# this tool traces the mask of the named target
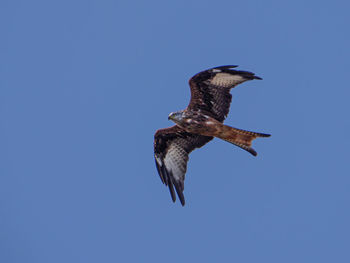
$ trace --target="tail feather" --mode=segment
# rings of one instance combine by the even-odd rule
[[[271,135],[269,134],[260,133],[249,131],[243,130],[235,128],[225,125],[223,125],[222,130],[219,135],[217,137],[233,144],[247,151],[253,155],[253,156],[257,156],[257,152],[251,147],[252,143],[253,140],[259,137],[268,137]]]

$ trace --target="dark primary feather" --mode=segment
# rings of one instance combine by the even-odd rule
[[[232,95],[230,94],[230,90],[237,85],[245,81],[255,79],[261,79],[260,77],[256,76],[252,73],[247,71],[242,71],[231,69],[237,67],[233,65],[227,65],[213,68],[201,72],[192,77],[189,82],[191,89],[191,99],[187,109],[192,111],[196,111],[201,110],[205,114],[210,116],[221,122],[223,122],[229,112],[230,104],[232,99]],[[225,75],[221,73],[226,73],[235,76],[240,76],[244,79],[238,83],[232,83],[232,85],[226,86],[215,85],[213,82],[214,77],[218,74]]]
[[[176,198],[174,190],[174,186],[182,205],[186,203],[183,195],[185,174],[187,169],[188,156],[190,152],[197,148],[201,147],[214,138],[212,137],[192,134],[185,131],[176,125],[169,128],[161,129],[157,131],[154,137],[154,149],[156,166],[160,177],[163,183],[168,186],[173,201],[175,202]]]

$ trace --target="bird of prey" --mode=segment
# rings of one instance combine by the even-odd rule
[[[203,71],[193,76],[189,81],[191,92],[191,97],[190,102],[185,110],[170,113],[168,118],[177,124],[171,127],[157,130],[154,136],[154,152],[156,167],[162,182],[169,187],[172,200],[176,201],[175,189],[182,205],[185,206],[184,189],[184,181],[190,152],[197,148],[201,147],[216,137],[231,143],[247,151],[256,157],[256,151],[251,147],[252,141],[258,137],[268,137],[271,135],[238,129],[223,124],[224,119],[228,116],[232,96],[229,91],[237,85],[249,80],[258,79],[262,79],[249,71],[234,70],[238,66],[228,65],[213,68]]]

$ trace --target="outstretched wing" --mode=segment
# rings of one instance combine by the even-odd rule
[[[201,147],[214,138],[211,137],[193,134],[187,132],[178,126],[176,125],[171,127],[159,130],[155,133],[154,140],[154,146],[155,162],[160,177],[163,183],[169,187],[170,193],[173,201],[176,202],[176,196],[174,190],[174,186],[183,207],[185,203],[184,194],[183,196],[185,174],[187,169],[188,156],[190,152],[197,148]]]
[[[229,111],[230,104],[233,96],[230,93],[231,88],[245,81],[255,79],[261,79],[261,78],[248,71],[242,71],[231,69],[238,66],[229,65],[227,66],[223,66],[217,67],[200,72],[191,78],[189,82],[191,90],[191,99],[187,109],[189,110],[196,111],[200,110],[204,113],[212,117],[221,122],[225,119]]]

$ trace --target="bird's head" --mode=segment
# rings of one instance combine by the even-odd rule
[[[177,112],[171,112],[168,117],[168,120],[171,120],[175,122],[181,122],[183,118],[183,111],[179,111]]]

